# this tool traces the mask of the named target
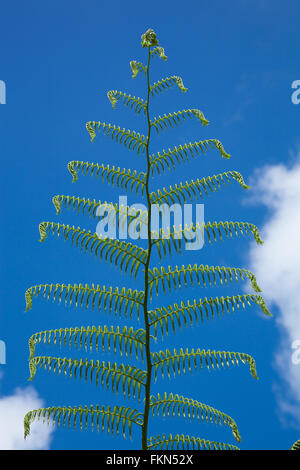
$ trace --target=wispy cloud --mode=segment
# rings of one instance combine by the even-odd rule
[[[48,449],[51,441],[51,435],[54,429],[52,426],[48,426],[40,422],[36,422],[32,424],[30,435],[25,442],[24,437],[23,421],[25,414],[32,409],[43,407],[43,401],[39,398],[37,393],[33,387],[17,388],[12,395],[4,396],[0,395],[0,450],[39,450]]]
[[[262,229],[262,237],[265,244],[261,247],[251,246],[250,253],[250,265],[259,280],[265,299],[271,304],[277,307],[279,314],[276,314],[276,320],[281,332],[281,343],[276,353],[275,366],[289,389],[276,386],[278,400],[282,414],[293,416],[300,423],[300,364],[293,363],[292,358],[293,352],[292,345],[295,341],[300,340],[300,245],[299,241],[300,221],[300,151],[292,166],[281,165],[267,166],[258,170],[252,184],[255,201],[266,206],[268,210],[268,217]]]

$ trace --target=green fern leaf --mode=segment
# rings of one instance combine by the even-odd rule
[[[124,229],[125,225],[129,228],[132,223],[135,229],[137,225],[147,225],[148,215],[147,211],[138,210],[133,207],[111,203],[106,201],[104,202],[74,196],[62,195],[56,195],[51,199],[59,215],[63,206],[69,209],[77,209],[79,213],[81,209],[85,215],[85,210],[87,210],[90,217],[95,218],[105,214],[108,220],[113,222],[114,226],[118,225]],[[117,216],[118,218],[118,224],[117,221]]]
[[[152,127],[154,127],[158,133],[168,127],[168,126],[173,127],[172,123],[176,125],[176,126],[188,117],[191,118],[194,116],[200,120],[201,124],[205,126],[209,124],[209,122],[201,111],[197,109],[189,109],[166,114],[161,117],[161,116],[150,121]]]
[[[70,161],[68,164],[68,169],[73,178],[73,182],[77,181],[79,171],[85,175],[89,172],[93,177],[95,173],[97,178],[101,175],[103,181],[113,185],[116,184],[118,188],[134,190],[135,189],[137,195],[139,189],[143,195],[144,192],[146,175],[143,171],[138,174],[136,170],[132,171],[129,169],[121,168],[108,165],[78,161]]]
[[[149,268],[149,279],[150,295],[152,295],[153,288],[155,287],[156,295],[158,295],[158,289],[160,285],[163,289],[164,293],[166,293],[166,283],[170,292],[172,287],[176,289],[182,287],[182,276],[184,285],[186,288],[188,280],[193,287],[196,278],[197,285],[206,287],[208,282],[209,286],[218,285],[217,281],[222,285],[230,282],[242,280],[246,278],[250,280],[252,288],[257,292],[261,291],[252,272],[243,268],[236,268],[202,265],[193,265],[183,266],[179,269],[177,265],[173,270],[170,265],[167,272],[163,266],[159,269],[155,267],[151,271]]]
[[[164,60],[167,60],[167,56],[165,54],[164,48],[159,46],[151,50],[150,51],[151,56],[155,56],[157,55]]]
[[[205,350],[195,349],[189,350],[187,347],[185,351],[181,348],[178,352],[175,348],[172,353],[170,350],[151,353],[151,356],[153,360],[152,365],[154,369],[155,382],[157,378],[157,373],[159,369],[163,377],[166,368],[169,379],[171,368],[175,378],[176,371],[179,375],[181,371],[185,374],[187,365],[189,371],[192,372],[192,364],[196,370],[199,362],[201,369],[205,365],[208,369],[217,367],[217,368],[233,365],[238,365],[240,360],[243,364],[248,363],[250,368],[250,372],[253,377],[257,379],[255,361],[252,356],[242,353],[225,351]]]
[[[89,360],[65,358],[45,356],[35,356],[29,360],[30,378],[27,380],[32,381],[36,373],[38,367],[50,371],[54,373],[58,371],[59,375],[62,371],[67,376],[81,379],[84,377],[86,382],[89,378],[91,382],[95,381],[96,386],[101,385],[102,387],[106,386],[107,390],[111,390],[115,393],[118,393],[120,384],[125,398],[126,396],[140,399],[142,389],[145,385],[145,380],[148,372],[140,369],[133,366],[102,361],[96,360]]]
[[[294,443],[290,449],[291,450],[300,450],[300,439],[298,440]]]
[[[141,71],[145,74],[147,73],[147,66],[145,66],[141,63],[137,61],[133,60],[134,61],[130,61],[130,65],[132,73],[132,78],[136,78],[137,74]]]
[[[70,347],[74,344],[75,348],[80,348],[84,347],[86,351],[89,347],[90,352],[95,347],[98,353],[100,346],[103,352],[113,350],[115,354],[119,352],[122,356],[124,352],[126,357],[134,354],[137,359],[144,359],[145,335],[145,329],[140,329],[136,331],[131,327],[123,326],[125,327],[113,326],[109,327],[105,326],[95,326],[64,328],[41,331],[34,334],[30,337],[29,342],[30,360],[34,357],[36,345],[41,343],[50,345],[52,343]]]
[[[114,139],[119,143],[125,145],[128,149],[132,150],[136,150],[139,155],[141,149],[144,153],[147,143],[147,137],[141,134],[134,131],[126,130],[125,128],[121,129],[119,125],[117,128],[117,126],[98,121],[90,121],[86,124],[86,128],[90,135],[92,143],[96,135],[96,130],[103,131],[103,134]]]
[[[194,158],[199,155],[209,151],[210,148],[216,148],[219,152],[222,158],[228,159],[232,156],[226,153],[222,144],[219,140],[215,139],[206,139],[208,140],[197,141],[197,142],[176,146],[172,149],[169,148],[167,152],[164,148],[162,153],[158,152],[150,156],[150,160],[151,172],[153,176],[155,169],[159,175],[161,170],[165,171],[166,169],[170,170],[175,168],[176,163],[180,164],[189,160],[190,156]]]
[[[86,430],[89,425],[92,429],[96,427],[97,431],[104,431],[107,426],[107,432],[113,434],[115,431],[118,435],[121,425],[123,437],[128,432],[131,439],[132,423],[142,427],[143,419],[143,415],[135,409],[115,406],[113,407],[95,406],[91,405],[90,407],[85,406],[71,407],[72,406],[40,408],[28,412],[24,419],[24,438],[26,439],[30,432],[31,424],[36,420],[45,422],[49,425],[51,420],[53,425],[57,424],[58,428],[62,424],[63,428],[67,424],[69,428],[73,425],[74,429],[79,422],[80,430]]]
[[[258,228],[253,224],[246,222],[234,222],[223,221],[219,222],[209,222],[200,224],[199,222],[188,225],[186,224],[184,228],[180,225],[177,229],[174,225],[172,231],[169,227],[165,230],[160,228],[160,233],[153,231],[151,233],[152,238],[154,238],[153,245],[157,248],[160,259],[162,250],[164,255],[171,254],[173,247],[176,252],[181,252],[182,244],[182,237],[186,243],[196,237],[199,243],[199,231],[204,239],[203,231],[207,234],[209,243],[212,243],[212,235],[214,241],[217,242],[217,235],[222,241],[224,234],[221,230],[223,228],[226,237],[233,237],[233,233],[237,236],[242,235],[254,236],[256,242],[261,245],[263,243],[260,237]]]
[[[177,85],[181,91],[186,92],[188,88],[185,88],[181,77],[177,76],[171,76],[154,83],[150,88],[150,92],[153,97],[155,93],[158,94],[164,90],[169,88],[173,86],[173,85]]]
[[[240,222],[224,221],[216,222],[216,221],[212,223],[208,222],[204,225],[204,229],[208,237],[210,244],[211,242],[211,233],[213,236],[214,241],[217,241],[217,234],[222,241],[222,233],[221,229],[223,229],[226,237],[233,237],[233,231],[236,236],[243,235],[253,235],[257,244],[262,245],[264,241],[261,240],[257,226],[251,223],[245,222]]]
[[[167,394],[166,391],[162,397],[158,392],[157,396],[150,396],[150,406],[153,416],[161,411],[164,418],[171,415],[173,416],[178,415],[179,418],[182,414],[184,418],[188,417],[189,418],[197,419],[221,425],[224,424],[232,429],[233,435],[238,442],[241,442],[241,438],[235,421],[228,415],[210,406],[193,399],[186,398],[177,394],[173,396],[173,393]]]
[[[169,203],[173,203],[179,202],[179,204],[186,203],[186,196],[198,198],[200,195],[201,199],[204,195],[202,191],[208,196],[208,190],[214,192],[221,188],[220,181],[225,185],[231,182],[230,178],[237,182],[245,189],[250,188],[245,183],[241,174],[235,171],[230,171],[215,175],[183,183],[175,184],[175,186],[170,185],[168,189],[164,188],[150,194],[151,202],[159,205],[164,202]]]
[[[40,235],[41,237],[40,241],[43,242],[47,237],[48,233],[57,234],[58,238],[61,233],[66,241],[70,235],[72,244],[75,243],[76,247],[80,247],[80,249],[86,253],[88,249],[97,256],[99,251],[100,259],[113,263],[117,266],[120,258],[119,268],[127,273],[130,263],[131,267],[130,273],[136,276],[141,264],[144,265],[147,255],[147,250],[144,250],[135,245],[106,237],[103,237],[84,229],[72,227],[68,225],[51,222],[42,222],[39,226]]]
[[[176,449],[191,450],[239,450],[239,448],[235,446],[229,444],[206,440],[183,434],[179,435],[179,434],[174,435],[170,434],[167,437],[164,433],[162,436],[158,435],[155,437],[151,436],[148,440],[148,450],[163,449],[170,450]]]
[[[146,111],[147,103],[144,102],[144,100],[138,97],[132,96],[126,93],[116,90],[110,90],[107,94],[108,98],[112,105],[115,110],[116,103],[121,99],[126,106],[130,106],[131,110],[132,109],[139,114],[142,109],[145,115]]]
[[[123,310],[127,319],[128,310],[131,319],[134,310],[139,318],[139,312],[143,305],[144,291],[139,291],[125,288],[111,287],[107,288],[105,286],[82,284],[57,284],[42,284],[29,287],[25,294],[26,308],[26,312],[32,308],[32,298],[42,293],[43,298],[49,300],[51,294],[53,300],[63,301],[71,306],[74,299],[75,308],[79,306],[87,308],[92,305],[93,310],[96,306],[100,311],[103,308],[110,313],[113,311],[121,316]]]
[[[159,327],[162,336],[167,335],[169,330],[169,326],[171,326],[174,334],[177,326],[181,329],[183,325],[187,327],[189,322],[191,326],[200,321],[212,319],[216,317],[221,318],[226,313],[234,312],[236,306],[239,311],[240,307],[245,308],[247,303],[251,307],[251,302],[260,307],[265,315],[272,316],[266,306],[264,299],[258,295],[239,295],[223,297],[213,297],[201,299],[198,301],[194,300],[185,302],[181,301],[179,305],[176,303],[167,307],[161,307],[148,311],[148,315],[150,320],[149,325],[154,327],[155,337]]]

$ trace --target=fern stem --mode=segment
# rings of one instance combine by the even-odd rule
[[[149,280],[149,266],[151,255],[152,246],[151,235],[151,201],[149,189],[149,178],[151,169],[151,165],[149,153],[149,147],[151,128],[151,123],[149,115],[150,82],[149,76],[150,58],[151,56],[150,51],[151,45],[148,49],[147,78],[147,93],[146,112],[148,128],[147,141],[146,147],[147,167],[145,186],[148,210],[147,232],[148,248],[147,257],[145,265],[144,298],[144,307],[145,337],[145,343],[147,370],[147,379],[145,389],[145,398],[144,415],[142,429],[142,449],[147,451],[147,439],[148,423],[150,407],[150,394],[151,386],[152,366],[150,346],[150,327],[148,319],[148,302]]]

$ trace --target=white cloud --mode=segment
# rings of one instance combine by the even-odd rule
[[[264,246],[251,246],[250,253],[250,267],[256,275],[263,292],[264,298],[269,302],[269,306],[275,305],[278,309],[275,319],[281,331],[281,343],[276,353],[275,366],[288,386],[288,397],[286,391],[276,389],[282,412],[289,414],[300,421],[300,364],[292,363],[292,356],[295,351],[292,347],[293,342],[300,341],[300,202],[300,163],[298,158],[290,168],[282,164],[271,166],[267,166],[258,170],[252,183],[253,193],[256,193],[255,202],[261,203],[268,208],[268,217],[261,231]]]
[[[41,450],[48,449],[51,441],[51,435],[54,429],[51,425],[49,427],[41,422],[34,422],[31,427],[31,434],[24,441],[24,433],[23,422],[25,414],[29,411],[44,406],[42,401],[33,387],[26,387],[25,389],[17,388],[12,395],[6,396],[0,396],[0,450]]]

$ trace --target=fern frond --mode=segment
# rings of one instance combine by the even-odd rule
[[[195,280],[199,286],[207,287],[207,282],[210,286],[214,285],[218,285],[217,281],[222,285],[230,282],[242,280],[246,278],[250,280],[252,288],[257,292],[262,292],[258,285],[254,274],[249,270],[242,268],[235,268],[220,266],[196,265],[183,265],[179,269],[177,265],[174,270],[170,265],[167,272],[163,266],[159,269],[155,267],[151,271],[149,268],[149,278],[150,296],[155,286],[156,294],[158,296],[158,289],[160,284],[163,289],[164,293],[166,293],[166,283],[170,292],[172,287],[176,289],[182,287],[182,276],[185,287],[187,287],[188,280],[193,287]]]
[[[147,138],[142,134],[138,133],[134,131],[126,130],[124,127],[123,129],[114,125],[98,121],[90,121],[86,123],[86,128],[90,135],[92,143],[96,135],[96,130],[103,131],[103,134],[114,139],[119,143],[124,145],[127,149],[134,150],[136,149],[138,154],[140,153],[140,150],[145,151],[146,146],[147,142]]]
[[[59,302],[63,301],[71,306],[74,299],[75,307],[87,307],[92,306],[93,310],[96,305],[99,310],[102,308],[110,313],[113,311],[121,316],[121,312],[124,311],[126,319],[128,311],[131,319],[134,310],[137,314],[137,318],[139,318],[139,313],[143,306],[144,292],[125,288],[111,287],[107,288],[106,286],[82,284],[42,284],[29,287],[25,293],[26,307],[26,312],[32,308],[32,298],[41,294],[43,298],[48,300],[52,296],[53,301],[58,300]]]
[[[268,309],[262,296],[246,294],[241,295],[213,297],[190,301],[185,302],[181,301],[179,305],[176,303],[167,307],[161,307],[148,311],[150,321],[149,325],[154,327],[154,333],[157,337],[157,331],[159,326],[162,336],[167,335],[169,330],[170,325],[174,333],[177,325],[181,331],[183,324],[186,328],[189,322],[191,326],[198,323],[200,319],[202,323],[206,320],[223,317],[226,312],[229,314],[235,310],[235,306],[239,310],[246,307],[246,304],[251,307],[251,302],[260,307],[265,315],[272,316]]]
[[[172,434],[166,435],[162,433],[162,436],[158,435],[155,437],[151,436],[148,440],[148,450],[161,449],[171,450],[175,449],[190,450],[190,449],[197,450],[240,450],[236,446],[224,443],[206,440],[187,435],[181,434],[182,435],[177,434],[173,436]]]
[[[25,440],[30,433],[31,424],[36,420],[41,420],[49,425],[51,420],[53,425],[57,424],[58,428],[62,424],[63,428],[67,424],[69,428],[73,425],[75,429],[79,419],[80,430],[86,430],[89,426],[93,429],[95,426],[98,432],[101,428],[102,432],[107,426],[107,431],[112,434],[116,431],[118,435],[121,426],[123,437],[128,432],[131,439],[132,423],[142,427],[143,419],[143,415],[135,409],[115,406],[113,407],[96,406],[90,405],[90,407],[85,406],[71,407],[72,406],[40,408],[28,412],[24,419],[24,436]]]
[[[147,225],[148,211],[137,210],[133,207],[111,203],[106,201],[105,202],[73,196],[63,195],[56,195],[51,199],[56,209],[58,215],[61,211],[61,207],[65,207],[69,209],[78,210],[78,214],[82,210],[84,215],[87,209],[89,216],[95,218],[105,214],[108,220],[112,220],[113,224],[117,226],[117,215],[118,217],[118,225],[122,224],[123,229],[126,222],[128,228],[133,223],[135,229],[138,224],[142,224]]]
[[[130,273],[136,276],[141,264],[144,264],[147,256],[147,251],[135,245],[106,237],[102,237],[88,230],[72,227],[68,225],[51,222],[42,222],[39,226],[40,235],[41,237],[40,241],[42,242],[47,238],[48,233],[57,234],[58,238],[61,233],[66,241],[71,236],[71,242],[75,244],[79,248],[86,253],[89,247],[90,252],[96,256],[99,254],[101,260],[112,263],[113,261],[116,266],[120,260],[120,269],[126,272],[131,264],[131,268]]]
[[[300,439],[298,440],[294,443],[290,449],[291,450],[300,450]]]
[[[190,143],[182,145],[176,146],[172,149],[169,148],[167,152],[164,148],[162,154],[159,152],[150,156],[150,160],[151,172],[153,176],[154,170],[156,170],[160,175],[160,170],[166,171],[166,169],[171,170],[171,165],[175,170],[175,163],[182,164],[180,163],[188,161],[190,157],[194,158],[198,155],[209,151],[210,148],[214,148],[218,150],[222,158],[230,159],[231,155],[227,154],[222,144],[219,140],[215,139],[208,139]]]
[[[181,91],[186,92],[187,88],[184,87],[183,82],[181,77],[177,76],[171,76],[156,82],[152,85],[150,87],[150,92],[153,97],[155,93],[158,94],[164,90],[165,89],[172,87],[173,85],[177,85]]]
[[[141,71],[145,74],[147,73],[147,66],[146,66],[141,63],[137,61],[133,60],[134,61],[130,61],[130,66],[132,73],[132,78],[136,78],[137,74]]]
[[[230,171],[196,180],[187,181],[184,183],[175,184],[175,186],[170,185],[168,189],[164,188],[150,193],[151,203],[160,204],[164,202],[168,203],[174,203],[178,202],[182,205],[182,202],[186,203],[186,196],[198,198],[199,197],[204,197],[203,191],[208,196],[208,190],[214,192],[221,188],[221,184],[232,183],[231,178],[236,181],[245,189],[249,189],[249,186],[246,185],[241,174],[235,171]]]
[[[108,98],[112,105],[113,109],[115,109],[116,103],[122,98],[123,103],[127,106],[128,106],[132,109],[139,114],[142,109],[145,115],[146,111],[147,103],[144,102],[144,100],[138,97],[132,96],[129,94],[116,90],[110,90],[107,94]]]
[[[145,330],[141,329],[136,331],[131,327],[124,326],[123,328],[116,326],[111,326],[110,329],[106,326],[94,326],[53,329],[39,332],[32,335],[29,340],[30,360],[34,357],[36,345],[41,343],[50,345],[52,343],[70,347],[74,344],[75,348],[80,348],[84,347],[86,351],[89,347],[90,352],[95,347],[98,353],[100,346],[103,352],[113,350],[115,354],[119,352],[122,356],[124,352],[126,357],[134,354],[137,359],[144,359],[145,334]]]
[[[205,126],[209,124],[209,122],[201,111],[197,109],[189,109],[166,114],[162,115],[164,116],[155,117],[153,121],[150,121],[151,125],[156,129],[158,133],[165,128],[168,128],[168,126],[173,127],[172,123],[176,125],[186,119],[186,117],[192,118],[194,116],[200,120],[201,124]]]
[[[152,365],[154,369],[154,376],[156,382],[158,369],[160,371],[163,378],[166,367],[168,377],[170,378],[170,369],[172,369],[175,378],[176,371],[179,375],[181,371],[186,372],[186,365],[188,368],[189,372],[192,372],[192,365],[197,371],[197,363],[199,363],[201,368],[205,365],[208,369],[217,367],[217,368],[233,365],[238,365],[239,361],[244,364],[248,363],[250,368],[250,373],[254,378],[258,379],[256,371],[255,361],[252,356],[245,353],[222,351],[194,349],[190,350],[186,348],[185,352],[182,347],[178,352],[175,348],[172,353],[170,350],[151,353],[151,356],[153,360]]]
[[[228,415],[208,405],[199,402],[199,401],[170,393],[169,395],[166,391],[162,397],[158,392],[157,396],[150,396],[150,406],[153,416],[161,411],[164,418],[171,415],[180,417],[181,413],[185,419],[187,415],[190,418],[197,419],[221,425],[224,424],[230,427],[235,438],[240,443],[241,439],[236,422]]]
[[[38,368],[43,368],[54,373],[58,371],[59,375],[63,371],[66,376],[82,379],[84,377],[86,382],[89,378],[91,382],[95,381],[96,386],[101,385],[103,388],[106,384],[106,389],[118,393],[120,384],[125,398],[126,396],[136,398],[136,394],[139,401],[142,388],[145,385],[145,379],[147,375],[147,371],[139,369],[134,366],[127,365],[95,360],[89,360],[65,358],[45,356],[36,356],[29,360],[30,377],[29,381],[33,380]]]
[[[150,85],[150,63],[155,56],[167,60],[164,48],[160,46],[155,31],[150,28],[141,36],[141,44],[147,54],[147,66],[135,60],[129,61],[133,79],[142,71],[146,76],[146,91],[144,99],[119,90],[108,90],[107,96],[114,110],[119,101],[146,119],[146,134],[101,121],[88,121],[85,126],[93,143],[97,132],[146,157],[146,172],[102,164],[73,160],[67,164],[74,183],[78,178],[79,173],[99,177],[110,185],[147,196],[147,208],[128,206],[79,196],[55,195],[52,200],[58,215],[63,208],[76,210],[80,214],[99,219],[96,232],[56,222],[43,222],[39,224],[40,242],[44,242],[50,233],[69,241],[83,252],[92,254],[135,276],[143,270],[144,291],[91,284],[78,284],[50,283],[30,286],[25,293],[26,311],[32,308],[33,298],[38,296],[78,307],[92,308],[137,317],[142,309],[145,328],[122,326],[97,325],[56,328],[35,332],[29,339],[29,358],[30,382],[41,368],[71,377],[84,379],[116,393],[121,392],[125,398],[143,398],[143,412],[124,406],[55,406],[30,410],[24,418],[24,437],[29,436],[31,424],[35,419],[70,426],[79,424],[81,429],[96,426],[98,431],[106,429],[110,433],[122,431],[124,437],[131,434],[133,424],[141,427],[141,449],[191,449],[240,450],[233,445],[182,434],[162,434],[148,438],[149,413],[166,416],[182,416],[229,427],[237,441],[241,440],[237,424],[229,415],[197,400],[168,392],[151,396],[152,381],[160,374],[169,376],[204,369],[227,368],[241,364],[248,366],[253,377],[258,380],[254,358],[246,353],[206,349],[181,347],[177,349],[152,350],[152,342],[156,342],[159,330],[163,338],[172,330],[219,317],[247,306],[258,305],[265,315],[271,315],[262,296],[249,294],[199,298],[182,301],[167,306],[151,307],[153,291],[157,295],[179,288],[197,285],[201,287],[218,286],[228,287],[232,282],[250,281],[255,294],[261,292],[254,275],[250,270],[236,267],[212,266],[202,264],[152,267],[152,246],[157,250],[159,257],[182,251],[182,239],[189,245],[207,235],[209,243],[231,237],[243,235],[252,236],[258,244],[263,244],[257,226],[249,222],[230,221],[196,222],[152,231],[151,206],[165,222],[166,208],[173,211],[191,198],[200,199],[235,181],[244,189],[248,189],[241,174],[235,170],[205,177],[195,175],[196,180],[184,181],[150,192],[150,175],[173,169],[180,164],[214,149],[225,159],[231,158],[219,140],[214,138],[184,143],[149,155],[149,144],[155,127],[157,134],[181,124],[186,120],[197,118],[204,127],[210,124],[200,109],[185,109],[149,118],[151,98],[175,85],[183,92],[187,91],[180,76],[174,75],[162,78]],[[36,348],[43,345],[85,349],[87,358],[60,357],[36,355]],[[102,360],[107,352],[144,361],[141,369],[133,365]],[[128,242],[121,234],[121,225],[123,233],[134,229],[135,233],[131,238],[147,239],[147,250]],[[119,240],[115,233],[108,238],[104,225],[106,221],[120,229]],[[91,352],[98,354],[94,360],[89,357]],[[300,448],[299,440],[291,448]]]
[[[164,60],[168,59],[167,58],[167,56],[165,54],[164,48],[159,46],[158,46],[151,50],[150,51],[151,56],[155,56],[157,55]]]
[[[118,188],[135,190],[137,194],[140,189],[143,195],[145,184],[146,175],[143,171],[138,174],[136,170],[132,171],[129,169],[121,168],[108,165],[78,161],[70,161],[68,164],[68,169],[73,178],[73,182],[78,181],[78,173],[79,171],[86,176],[89,171],[92,177],[95,173],[97,178],[101,175],[103,181],[113,185],[116,184]]]
[[[251,223],[245,222],[222,221],[218,222],[212,222],[214,223],[209,222],[200,224],[199,222],[185,225],[183,229],[181,225],[177,228],[174,225],[172,231],[169,227],[165,230],[160,228],[160,233],[152,230],[152,238],[154,238],[153,244],[157,249],[161,259],[161,249],[166,257],[167,253],[167,248],[170,255],[173,247],[178,252],[180,252],[182,247],[182,239],[187,242],[196,237],[199,242],[199,230],[204,238],[203,232],[207,233],[209,243],[212,243],[212,237],[216,243],[218,235],[221,241],[224,235],[232,238],[235,233],[236,236],[243,235],[253,236],[257,244],[262,245],[263,241],[261,240],[257,226]],[[222,228],[226,234],[222,233]]]
[[[216,222],[216,221],[212,223],[208,222],[204,225],[204,229],[208,237],[210,244],[211,242],[211,235],[213,235],[214,241],[217,241],[217,234],[221,240],[223,240],[222,235],[223,235],[221,229],[223,229],[226,237],[233,237],[233,231],[236,236],[243,235],[249,235],[249,236],[253,235],[255,240],[258,245],[262,245],[263,241],[261,240],[257,226],[251,223],[245,222],[240,222],[224,221]]]

